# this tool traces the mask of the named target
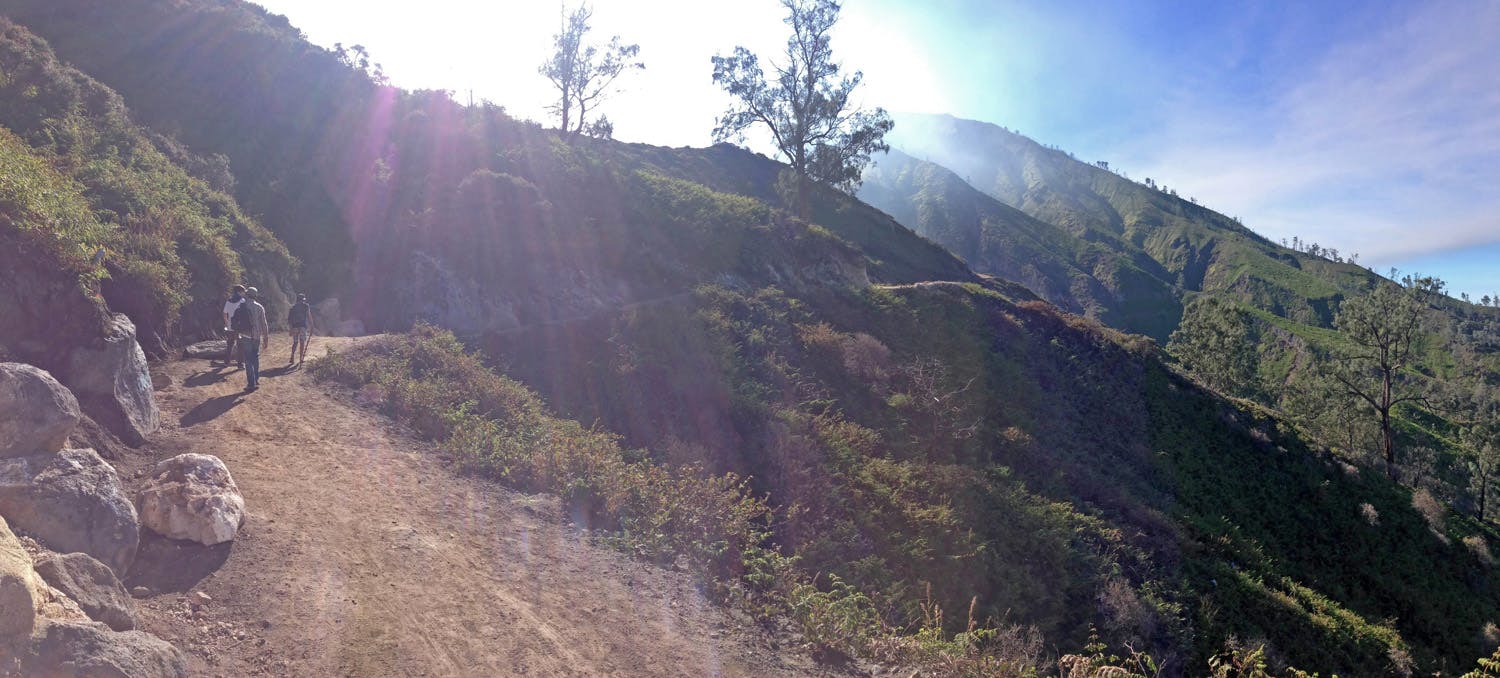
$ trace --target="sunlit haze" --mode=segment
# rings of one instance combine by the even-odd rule
[[[1152,177],[1274,239],[1296,237],[1351,253],[1382,273],[1391,265],[1447,278],[1452,293],[1491,294],[1500,287],[1500,120],[1500,2],[1130,3],[847,0],[835,33],[834,52],[845,65],[865,72],[864,103],[897,111],[944,113],[1003,125],[1087,160],[1105,160],[1135,178]],[[363,44],[398,87],[450,89],[458,101],[489,99],[519,117],[545,121],[551,86],[536,72],[560,23],[559,5],[549,2],[266,0],[260,4],[287,17],[320,46]],[[767,58],[779,54],[786,38],[781,6],[775,1],[597,0],[592,35],[639,43],[646,70],[626,76],[623,91],[603,106],[620,140],[673,146],[708,144],[714,119],[728,101],[710,82],[710,57],[743,45]]]

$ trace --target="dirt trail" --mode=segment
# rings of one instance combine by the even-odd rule
[[[141,626],[189,651],[198,674],[232,676],[734,676],[829,675],[800,653],[790,651],[726,611],[707,604],[687,578],[588,544],[563,520],[556,500],[512,493],[480,480],[456,476],[444,468],[430,444],[418,441],[382,417],[356,407],[353,395],[333,394],[300,369],[285,369],[286,337],[277,337],[264,357],[261,389],[245,395],[243,371],[190,359],[163,366],[173,383],[158,393],[164,427],[145,451],[120,463],[131,484],[156,460],[191,450],[224,459],[245,497],[250,514],[236,542],[206,548],[147,536],[126,585],[149,587],[152,595],[140,602]],[[311,355],[348,345],[355,340],[314,338]]]

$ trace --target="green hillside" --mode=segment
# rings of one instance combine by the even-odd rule
[[[146,351],[160,356],[167,341],[196,337],[221,323],[216,314],[226,289],[248,271],[263,282],[273,311],[286,301],[280,291],[290,284],[297,264],[279,242],[245,214],[211,180],[226,188],[233,181],[222,161],[193,155],[175,142],[136,126],[118,94],[82,73],[61,63],[43,41],[9,20],[0,17],[0,167],[4,174],[0,236],[7,261],[0,272],[7,280],[5,324],[0,329],[0,342],[20,356],[51,366],[74,344],[96,334],[103,301],[110,310],[130,316]]]
[[[963,257],[975,270],[1019,282],[1062,309],[1096,318],[1108,325],[1159,337],[1171,333],[1181,315],[1180,291],[1151,273],[1157,263],[1134,251],[1117,238],[1096,236],[1082,237],[1031,216],[977,190],[954,173],[934,163],[917,160],[898,150],[891,150],[866,174],[859,197],[891,214],[898,221]]]
[[[1140,299],[1149,310],[1162,308],[1157,299],[1168,293],[1180,302],[1193,292],[1217,293],[1305,324],[1330,326],[1339,300],[1346,294],[1367,288],[1375,276],[1357,265],[1341,263],[1278,246],[1220,213],[1082,161],[995,125],[943,116],[902,115],[891,140],[895,149],[952,171],[937,184],[912,183],[899,192],[876,184],[863,189],[876,205],[886,209],[925,192],[930,196],[964,191],[951,185],[955,175],[985,194],[1092,245],[1093,252],[1069,248],[1052,250],[1115,292],[1113,303],[1105,302],[1093,315],[1124,329],[1144,333],[1164,341],[1178,319],[1125,307]],[[918,228],[1012,232],[1014,228],[962,219],[946,224]],[[1087,265],[1102,247],[1110,256],[1101,267]],[[978,271],[987,272],[980,259],[970,259]],[[938,221],[950,219],[933,214],[918,217]]]
[[[563,137],[490,106],[463,107],[442,92],[406,92],[379,83],[345,57],[310,45],[283,20],[237,0],[0,1],[0,9],[45,36],[66,60],[115,89],[152,128],[172,131],[195,153],[223,154],[221,182],[307,265],[303,282],[373,328],[408,330],[319,363],[319,376],[352,385],[441,446],[454,464],[526,491],[553,491],[598,539],[702,577],[703,590],[764,620],[787,619],[833,660],[843,652],[940,667],[960,657],[979,676],[1053,672],[1058,653],[1091,652],[1092,640],[1151,653],[1170,675],[1201,675],[1231,641],[1264,645],[1275,661],[1340,676],[1463,670],[1492,650],[1485,632],[1500,618],[1500,585],[1487,544],[1494,531],[1322,450],[1269,410],[1207,392],[1171,365],[1153,342],[1059,310],[1014,286],[984,279],[931,240],[970,239],[958,252],[973,265],[1035,266],[1041,293],[1162,337],[1191,291],[1221,291],[1306,326],[1326,325],[1333,303],[1367,273],[1283,251],[1217,215],[1005,136],[970,141],[981,152],[1018,144],[1014,167],[948,166],[996,194],[979,196],[930,163],[889,164],[892,191],[915,191],[883,212],[839,192],[818,191],[807,222],[788,216],[774,196],[778,164],[739,148],[672,149]],[[86,179],[55,168],[48,148],[0,136],[4,170],[48,189],[50,218],[18,231],[66,254],[85,284],[96,275],[76,253],[110,236]],[[972,216],[986,227],[975,237],[951,226]],[[926,240],[897,221],[914,213]],[[188,196],[207,185],[181,178]]]

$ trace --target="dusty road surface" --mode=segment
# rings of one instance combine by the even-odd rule
[[[192,451],[223,458],[246,499],[249,516],[236,541],[211,548],[147,536],[125,586],[150,590],[139,603],[141,626],[189,652],[196,674],[210,676],[740,676],[831,675],[794,649],[767,636],[732,614],[706,603],[686,576],[643,564],[589,543],[564,519],[556,500],[513,493],[481,480],[456,476],[444,467],[435,450],[356,402],[357,395],[315,383],[303,369],[286,367],[287,339],[278,335],[264,357],[260,390],[243,394],[244,372],[206,360],[183,360],[160,368],[173,382],[158,392],[164,428],[145,449],[120,461],[121,471],[132,485],[157,459]],[[351,339],[314,338],[311,355],[350,345]]]

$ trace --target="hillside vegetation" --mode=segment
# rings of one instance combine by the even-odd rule
[[[878,164],[868,172],[859,194],[862,199],[892,214],[897,220],[961,256],[974,270],[1016,281],[1065,310],[1095,318],[1111,326],[1155,335],[1164,328],[1174,328],[1181,313],[1181,291],[1152,274],[1157,264],[1142,253],[1134,252],[1117,238],[1088,233],[1079,235],[1031,216],[974,188],[949,169],[893,150],[878,159]]]
[[[901,115],[891,143],[905,154],[950,170],[952,175],[928,170],[911,176],[909,157],[899,156],[861,192],[882,209],[901,209],[901,202],[932,204],[972,201],[967,186],[1088,243],[1089,247],[1053,247],[1051,252],[1085,272],[1114,295],[1088,311],[1113,325],[1164,341],[1180,320],[1181,306],[1193,293],[1216,293],[1306,324],[1330,326],[1338,302],[1344,295],[1367,288],[1376,276],[1355,264],[1338,263],[1274,244],[1230,218],[1158,188],[1151,188],[994,125],[944,116]],[[978,220],[929,208],[913,226],[924,232],[979,232],[999,240],[1013,239],[1016,228],[1004,222]],[[906,175],[906,187],[885,186],[886,181]],[[985,257],[965,255],[980,270],[985,272]],[[1074,295],[1054,293],[1065,307]],[[959,176],[968,186],[952,185]],[[939,242],[962,252],[947,239]]]
[[[0,141],[0,153],[4,154],[6,226],[4,233],[24,260],[6,268],[25,290],[50,278],[58,296],[69,286],[85,297],[101,295],[111,310],[130,316],[146,350],[161,354],[165,339],[196,336],[218,325],[217,306],[227,288],[250,270],[266,289],[273,312],[286,301],[277,288],[289,284],[297,263],[276,239],[243,214],[231,198],[184,168],[188,166],[226,186],[233,181],[222,158],[215,161],[192,155],[176,143],[134,125],[121,99],[105,86],[58,61],[45,42],[10,21],[0,18]],[[10,302],[31,307],[5,328],[13,349],[47,363],[47,349],[27,350],[56,336],[47,325],[85,327],[98,312],[68,311],[92,302],[47,304],[45,298],[24,298]]]
[[[737,148],[667,149],[561,136],[488,105],[462,107],[442,92],[405,92],[382,84],[346,55],[311,46],[283,19],[236,0],[106,3],[4,0],[0,8],[46,37],[65,58],[119,91],[144,121],[180,136],[193,152],[224,154],[231,190],[308,266],[302,282],[372,327],[409,331],[324,359],[319,376],[364,388],[385,410],[441,443],[459,466],[525,490],[557,492],[599,537],[649,559],[689,566],[712,592],[764,619],[789,618],[830,657],[860,652],[979,675],[1051,671],[1053,653],[1149,651],[1169,675],[1198,675],[1227,647],[1261,647],[1276,665],[1349,675],[1460,670],[1491,651],[1500,593],[1487,544],[1498,536],[1399,485],[1320,450],[1272,411],[1206,391],[1168,364],[1154,342],[1060,310],[1014,285],[982,278],[956,257],[874,208],[839,192],[817,191],[806,222],[778,209],[775,162]],[[939,169],[914,163],[894,180],[922,194],[891,213],[979,218],[993,229],[964,258],[1018,264],[1015,247],[1034,248],[1042,294],[1159,339],[1169,335],[1190,292],[1221,290],[1284,320],[1326,327],[1336,298],[1370,279],[1364,270],[1287,253],[1220,216],[1100,172],[1052,163],[1053,152],[1004,136],[970,144],[1020,144],[1012,165],[948,166],[994,194],[975,196]],[[19,173],[58,186],[59,251],[75,252],[108,235],[88,180],[39,167],[55,151],[1,139]],[[181,220],[229,239],[242,222],[226,205],[223,219]],[[185,195],[213,195],[200,180],[182,179]],[[933,223],[922,231],[938,241],[957,231]]]

